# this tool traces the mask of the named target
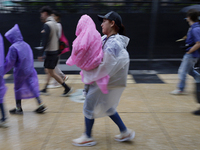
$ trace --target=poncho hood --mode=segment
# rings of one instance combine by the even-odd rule
[[[119,41],[123,47],[123,48],[127,49],[125,48],[127,47],[130,40],[128,37],[121,35],[117,34],[116,37],[117,41]]]
[[[79,21],[76,29],[76,36],[79,36],[80,34],[84,34],[87,29],[88,31],[88,29],[92,31],[95,30],[96,30],[96,26],[92,19],[87,15],[83,15]]]
[[[114,39],[110,41],[114,42],[113,41],[118,43],[118,44],[121,48],[125,48],[126,49],[129,43],[130,40],[131,39],[126,36],[118,34],[114,35],[116,36],[111,36],[110,39]],[[102,40],[105,40],[107,37],[107,35],[103,35],[105,36],[102,36]]]
[[[15,43],[19,41],[23,41],[23,38],[20,30],[18,24],[15,24],[13,28],[12,28],[8,31],[5,33],[5,36],[7,39],[11,44]]]

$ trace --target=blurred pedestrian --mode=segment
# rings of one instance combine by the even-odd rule
[[[67,52],[70,51],[68,40],[66,38],[64,34],[62,26],[60,22],[61,14],[59,12],[55,11],[53,11],[52,15],[57,23],[58,28],[59,32],[58,30],[58,36],[61,41],[65,43],[67,47],[62,50],[61,54],[60,53],[59,58],[60,60],[60,56],[61,55]],[[64,74],[60,69],[58,66],[59,63],[59,59],[58,61],[57,66],[55,68],[56,75],[57,73],[64,81],[65,82],[67,81],[69,77]],[[47,86],[47,88],[57,88],[63,86],[61,85],[54,79],[53,78],[53,83]]]
[[[4,105],[4,96],[6,92],[7,88],[6,89],[5,83],[3,78],[4,74],[4,46],[3,39],[0,33],[0,107],[2,118],[0,120],[0,127],[7,127],[6,123],[6,119]]]
[[[57,82],[63,86],[65,90],[61,96],[68,96],[72,91],[72,90],[64,81],[60,76],[56,74],[55,69],[56,66],[58,62],[59,56],[59,38],[58,34],[59,30],[57,26],[57,22],[55,20],[51,15],[52,15],[52,10],[49,6],[45,6],[40,9],[41,19],[41,20],[44,24],[43,29],[41,32],[42,34],[41,47],[43,47],[43,48],[40,52],[39,57],[38,55],[38,60],[41,61],[43,60],[43,53],[45,50],[45,55],[46,55],[44,63],[44,66],[48,75],[44,89],[39,92],[44,95],[49,95],[49,93],[47,91],[47,87],[49,83],[51,77],[53,77]]]
[[[185,93],[185,87],[187,74],[191,75],[195,80],[196,82],[200,82],[200,74],[196,71],[194,70],[194,66],[197,62],[200,56],[200,51],[199,53],[200,47],[200,25],[198,21],[199,12],[195,10],[192,9],[187,12],[187,21],[190,26],[189,30],[188,31],[186,41],[185,40],[186,44],[185,50],[186,48],[186,53],[184,54],[183,59],[180,66],[178,70],[179,78],[179,82],[177,86],[177,89],[171,92],[171,94],[176,95],[186,94]]]
[[[12,114],[23,114],[23,112],[21,104],[21,100],[24,99],[36,98],[37,102],[39,106],[38,107],[35,111],[37,113],[42,113],[47,109],[43,104],[39,94],[39,87],[37,73],[35,69],[34,68],[34,63],[32,50],[30,46],[25,42],[24,42],[19,28],[17,24],[15,26],[5,33],[5,36],[10,43],[12,44],[9,48],[9,49],[4,66],[4,74],[6,73],[13,68],[14,72],[14,85],[16,104],[16,108],[10,110],[11,115]]]
[[[122,142],[123,141],[127,141],[132,140],[135,136],[135,132],[127,128],[124,124],[116,110],[122,94],[126,86],[127,77],[129,66],[129,55],[126,49],[129,41],[128,37],[124,36],[124,26],[122,25],[122,21],[121,17],[117,12],[111,11],[104,16],[98,15],[99,20],[103,21],[101,25],[103,34],[106,34],[102,37],[103,43],[103,47],[102,47],[104,54],[102,62],[97,68],[88,71],[82,70],[83,72],[84,80],[91,81],[95,80],[95,79],[101,72],[101,76],[109,75],[110,77],[108,85],[108,94],[103,94],[99,87],[98,87],[96,83],[91,84],[89,87],[84,104],[83,112],[85,117],[85,131],[81,137],[73,140],[73,145],[78,146],[92,146],[96,144],[96,141],[92,137],[91,133],[95,118],[103,117],[108,115],[116,124],[118,126],[121,133],[115,136],[115,140]]]

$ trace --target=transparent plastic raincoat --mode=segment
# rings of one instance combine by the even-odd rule
[[[103,60],[99,66],[95,69],[88,71],[83,71],[84,78],[84,82],[90,82],[98,79],[108,74],[110,78],[108,85],[108,94],[103,94],[95,82],[91,86],[90,84],[88,92],[86,95],[86,99],[84,105],[83,112],[85,117],[89,119],[93,119],[95,118],[113,115],[116,111],[116,107],[117,107],[120,100],[121,95],[126,86],[127,77],[129,66],[129,61],[130,61],[128,52],[127,52],[126,48],[129,42],[129,38],[118,34],[110,36],[106,41],[106,36],[102,36],[103,43],[103,47],[104,55]]]
[[[21,99],[25,99],[37,97],[39,96],[39,87],[37,73],[34,67],[33,55],[31,47],[25,42],[24,42],[19,28],[17,24],[7,32],[6,31],[5,36],[12,45],[9,48],[8,54],[7,54],[5,63],[4,68],[4,73],[7,73],[13,66],[14,78],[14,83],[15,97],[17,100]]]
[[[4,78],[3,80],[4,72],[4,45],[2,36],[0,33],[0,103],[3,103],[3,99],[7,89],[5,85]]]

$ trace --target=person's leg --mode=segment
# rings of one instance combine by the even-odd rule
[[[196,96],[196,100],[198,104],[199,103],[200,105],[200,74],[193,68],[195,67],[191,68],[190,72],[189,70],[189,75],[190,75],[194,78],[196,83],[195,82],[196,86],[196,90],[195,92]],[[196,109],[198,110],[193,111],[193,114],[196,115],[200,115],[200,108]],[[194,58],[193,61],[194,65],[197,61],[197,58]]]
[[[2,116],[2,118],[0,120],[0,127],[3,128],[7,128],[8,126],[6,123],[6,118],[5,113],[4,104],[2,103],[0,103],[0,108]]]
[[[69,77],[65,76],[66,75],[62,72],[58,66],[60,57],[59,56],[58,62],[55,68],[55,73],[61,77],[64,81],[65,82],[68,78]],[[55,87],[59,87],[60,84],[54,79],[53,80],[52,88]],[[50,85],[50,87],[51,87],[51,86]]]
[[[23,112],[21,104],[21,99],[16,99],[16,108],[13,109],[9,111],[11,114],[23,114]]]
[[[47,107],[43,104],[41,99],[39,98],[41,97],[36,97],[37,102],[39,106],[35,111],[37,113],[44,113],[47,109]]]
[[[6,120],[4,107],[3,103],[0,103],[0,107],[2,116],[1,121],[5,122],[4,121]]]
[[[120,117],[118,113],[117,112],[113,115],[109,116],[116,124],[119,128],[120,132],[123,132],[127,130],[127,129]]]
[[[74,139],[72,144],[76,146],[92,146],[96,144],[96,140],[95,142],[94,140],[91,136],[92,128],[94,123],[94,119],[89,119],[85,117],[85,133],[80,137],[76,139]]]
[[[45,71],[47,75],[46,79],[46,83],[44,89],[47,89],[47,87],[50,81],[51,77],[50,73],[49,73],[48,69],[45,68]]]
[[[55,69],[47,69],[49,74],[50,74],[50,76],[54,78],[59,84],[62,84],[63,83],[63,79],[57,74],[55,73]]]
[[[36,98],[38,105],[41,105],[42,103],[42,101],[39,96],[37,97]]]
[[[16,101],[16,108],[20,109],[21,107],[21,99],[17,100]]]
[[[55,73],[58,74],[63,80],[65,78],[65,74],[62,72],[58,66],[58,64],[55,68]]]
[[[194,66],[198,60],[198,58],[193,58],[193,60],[192,58],[190,62],[191,64],[191,68],[189,70],[188,74],[190,75],[195,79],[196,83],[200,83],[200,75],[194,68]]]
[[[178,71],[180,81],[179,82],[177,87],[182,91],[184,91],[186,79],[187,74],[189,73],[191,69],[194,65],[192,57],[192,54],[185,54],[181,64]]]
[[[49,73],[48,74],[48,69],[45,68],[46,78],[46,83],[44,87],[40,92],[40,94],[45,95],[49,95],[49,93],[47,91],[47,87],[49,84],[51,77]]]
[[[51,76],[52,77],[65,88],[65,90],[62,96],[66,96],[70,93],[71,89],[63,80],[61,77],[56,74],[54,69],[48,69],[48,71]]]
[[[85,132],[88,137],[91,138],[92,128],[94,123],[94,119],[89,119],[85,117]]]
[[[120,134],[115,136],[115,140],[121,142],[125,141],[129,141],[133,139],[135,136],[135,132],[129,129],[125,126],[118,113],[117,112],[113,115],[109,116],[116,124],[119,128],[120,132]]]

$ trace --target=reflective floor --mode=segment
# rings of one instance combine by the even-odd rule
[[[189,150],[200,150],[200,116],[195,116],[190,113],[199,107],[195,100],[194,93],[194,82],[192,78],[188,76],[187,85],[187,89],[188,95],[177,96],[171,95],[168,93],[175,89],[178,78],[177,74],[156,74],[156,79],[158,78],[160,82],[148,82],[155,79],[155,77],[138,76],[128,75],[127,87],[122,96],[118,107],[118,111],[122,119],[128,128],[132,129],[136,132],[136,136],[132,142],[128,142],[120,143],[114,140],[114,136],[119,133],[117,126],[107,117],[96,119],[94,125],[93,132],[93,136],[97,142],[97,145],[93,147],[76,147],[71,144],[72,139],[79,137],[84,132],[84,117],[82,113],[83,103],[74,101],[74,96],[72,93],[72,97],[59,97],[63,90],[62,88],[52,89],[49,90],[51,96],[41,96],[41,97],[48,109],[45,114],[36,114],[32,111],[37,107],[35,99],[23,100],[22,104],[24,112],[24,115],[11,115],[7,112],[15,106],[14,93],[12,80],[10,75],[8,73],[6,76],[8,90],[5,97],[5,104],[8,117],[8,122],[9,128],[0,128],[0,150],[80,150],[84,149],[105,150]],[[83,88],[83,84],[80,79],[80,75],[69,75],[69,80],[66,82],[76,91]],[[44,85],[45,81],[45,75],[38,75],[41,89]]]

